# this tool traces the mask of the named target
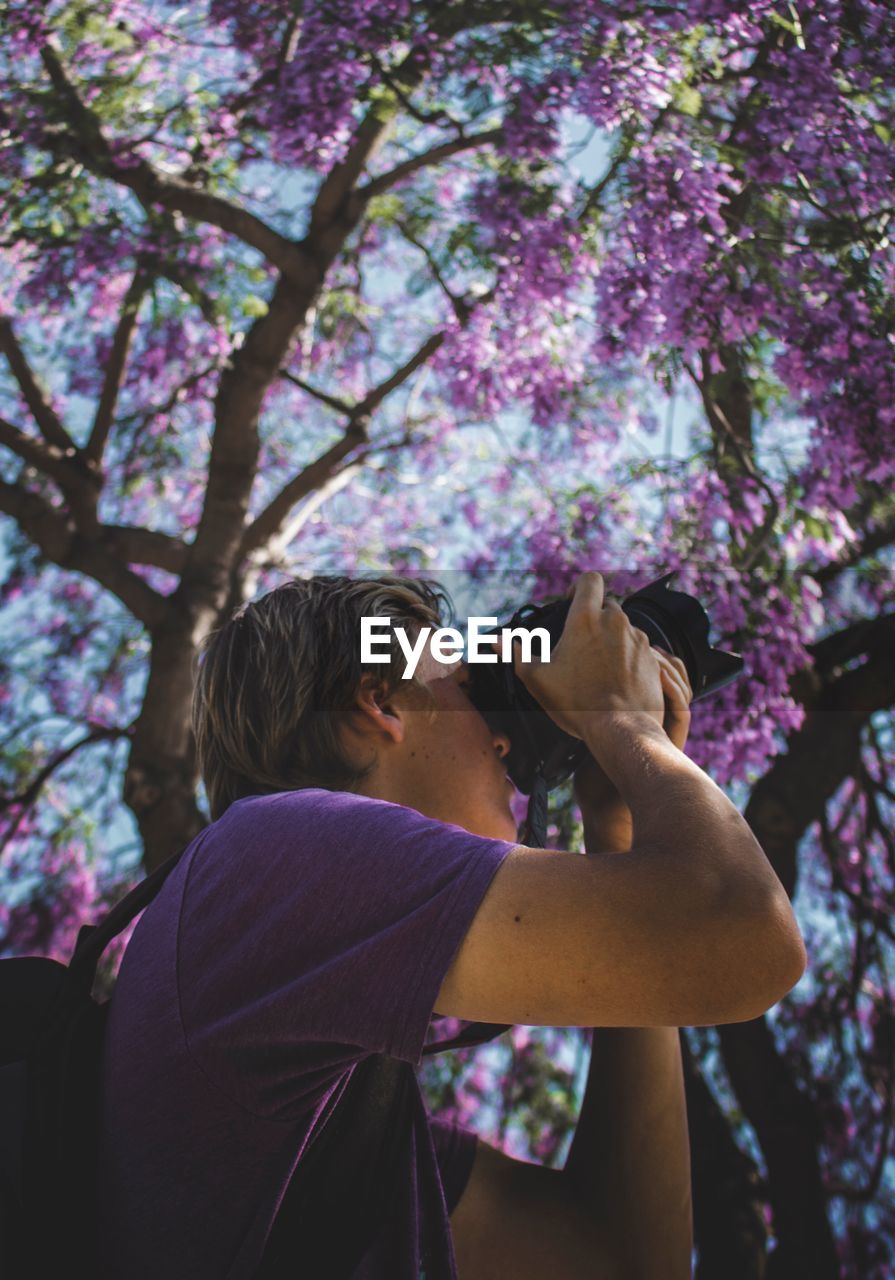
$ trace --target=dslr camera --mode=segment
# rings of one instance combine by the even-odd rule
[[[509,776],[519,791],[530,796],[526,841],[543,846],[546,826],[547,793],[570,777],[589,754],[586,744],[557,727],[514,672],[512,663],[500,662],[470,665],[470,698],[494,732],[506,733],[512,746],[505,762]],[[693,703],[706,697],[733,681],[745,668],[741,656],[712,647],[709,643],[709,618],[697,598],[668,586],[677,571],[673,570],[619,602],[632,625],[645,632],[651,645],[657,645],[684,661],[693,691]],[[510,621],[482,634],[499,636],[508,626],[543,627],[550,635],[552,651],[561,636],[572,600],[565,598],[545,603],[528,602],[515,611]]]

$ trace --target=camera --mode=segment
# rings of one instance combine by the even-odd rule
[[[531,831],[533,806],[536,820],[546,819],[546,794],[571,776],[589,754],[585,743],[558,728],[516,675],[511,662],[499,662],[495,665],[476,664],[470,667],[470,698],[494,732],[506,733],[512,747],[505,762],[510,778],[519,791],[532,797],[528,826]],[[689,594],[669,588],[675,569],[619,602],[632,625],[645,632],[651,645],[657,645],[684,661],[693,691],[693,703],[723,688],[743,672],[744,664],[740,655],[713,648],[709,643],[709,618],[699,601]],[[571,602],[568,597],[545,603],[528,602],[517,609],[510,621],[482,634],[499,636],[507,627],[546,628],[551,638],[551,652],[561,636]]]

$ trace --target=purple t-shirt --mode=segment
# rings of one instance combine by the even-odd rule
[[[351,1068],[368,1052],[385,1053],[418,1066],[440,985],[499,865],[513,845],[428,818],[407,807],[344,792],[310,789],[241,799],[197,837],[141,918],[124,955],[109,1015],[102,1070],[99,1185],[104,1276],[129,1280],[247,1280],[258,1265],[276,1208],[311,1133]],[[428,1118],[416,1084],[414,1124],[394,1210],[354,1279],[418,1280],[423,1235],[436,1243],[455,1275],[448,1215],[462,1192],[475,1153],[475,1135]]]

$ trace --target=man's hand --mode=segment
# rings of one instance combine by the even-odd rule
[[[653,650],[659,660],[663,691],[665,698],[665,714],[663,720],[663,728],[669,738],[679,750],[683,750],[687,739],[690,723],[690,703],[693,696],[693,692],[684,661],[668,653],[657,646],[653,646]]]
[[[665,704],[663,730],[678,750],[684,750],[690,726],[690,704],[693,694],[685,663],[657,646],[651,648],[658,661]],[[574,790],[576,801],[582,809],[598,804],[603,807],[615,800],[621,803],[617,790],[593,756],[589,755],[574,775]]]
[[[660,665],[644,631],[633,626],[616,599],[604,597],[603,576],[594,571],[582,573],[575,584],[563,630],[549,662],[521,663],[518,648],[513,658],[516,675],[557,726],[569,734],[586,741],[590,727],[619,713],[648,715],[659,729],[663,714],[663,690],[660,678]]]

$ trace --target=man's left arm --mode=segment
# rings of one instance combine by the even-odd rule
[[[678,1027],[593,1028],[589,1076],[575,1134],[563,1172],[583,1206],[599,1218],[614,1222],[619,1233],[621,1275],[672,1280],[690,1277],[693,1240],[690,1153],[680,1040]],[[576,793],[584,820],[586,849],[624,853],[631,848],[631,813],[617,795],[609,791],[608,780],[598,778],[599,769],[588,765],[576,781]]]
[[[561,1280],[590,1277],[648,1280],[683,1280],[691,1276],[692,1212],[689,1144],[679,1033],[676,1027],[593,1028],[591,1062],[581,1112],[563,1171],[511,1159],[480,1141],[469,1184],[451,1218],[460,1280],[512,1276],[522,1280],[550,1274]],[[586,850],[625,854],[631,847],[632,825],[630,812],[596,762],[589,760],[576,775],[575,792],[583,817]],[[666,698],[665,732],[683,750],[689,726],[690,687],[682,665],[658,653]]]

